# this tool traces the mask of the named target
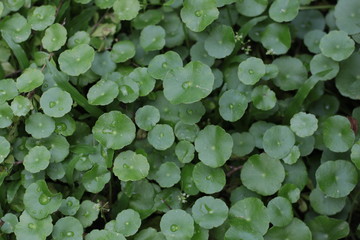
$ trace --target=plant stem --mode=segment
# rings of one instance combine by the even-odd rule
[[[304,10],[317,9],[331,9],[335,7],[335,5],[318,5],[316,6],[302,6],[301,5],[300,10]]]
[[[244,165],[239,165],[241,166],[233,167],[232,168],[226,175],[228,177],[229,177],[236,172],[240,170],[243,166]]]

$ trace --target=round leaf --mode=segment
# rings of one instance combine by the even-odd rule
[[[51,155],[47,148],[43,146],[37,146],[30,149],[28,154],[25,156],[24,161],[23,163],[26,170],[32,173],[36,173],[46,169],[48,167],[50,160]]]
[[[213,87],[214,81],[214,76],[210,68],[206,65],[198,61],[194,61],[187,64],[184,68],[180,67],[170,70],[166,75],[163,82],[164,92],[165,97],[173,104],[183,103],[187,104],[196,102],[207,96],[211,93]]]
[[[135,133],[136,129],[134,124],[130,118],[118,111],[110,111],[112,112],[105,113],[99,117],[94,126],[92,130],[95,139],[101,143],[104,147],[115,149],[120,149],[128,145],[133,141],[135,137]]]
[[[140,180],[144,178],[148,175],[150,166],[148,162],[146,157],[140,154],[136,154],[135,152],[131,151],[126,151],[122,152],[115,158],[114,163],[113,171],[116,176],[122,181],[136,181]]]
[[[52,117],[62,117],[71,110],[73,102],[71,95],[67,92],[57,87],[56,87],[48,89],[44,92],[40,99],[40,104],[45,114]]]
[[[269,201],[267,208],[270,220],[271,223],[275,226],[282,227],[287,225],[292,221],[293,217],[292,206],[290,202],[285,198],[281,197],[276,197]]]
[[[243,83],[247,85],[253,85],[259,81],[265,74],[266,69],[265,65],[261,59],[254,57],[252,57],[248,58],[239,64],[238,70],[238,74],[239,80]]]
[[[126,237],[134,235],[138,230],[141,224],[141,219],[139,213],[131,209],[127,209],[122,211],[117,215],[115,225],[115,231],[120,233],[124,235]]]
[[[40,113],[35,113],[31,115],[25,120],[25,131],[30,134],[31,134],[33,138],[39,139],[48,137],[54,132],[55,128],[55,124],[54,120],[50,117],[44,114]]]
[[[200,162],[195,165],[193,172],[193,179],[196,186],[200,191],[205,193],[208,194],[212,194],[221,191],[225,185],[226,182],[225,175],[224,171],[220,168],[211,168],[207,166]]]
[[[29,92],[42,85],[44,80],[44,76],[42,72],[40,70],[32,68],[28,68],[24,70],[24,71],[21,75],[21,76],[17,78],[16,85],[20,93],[21,92]]]
[[[335,198],[339,198],[347,196],[355,187],[358,181],[358,176],[357,169],[353,165],[353,164],[347,161],[343,160],[338,160],[334,161],[328,161],[320,165],[315,174],[317,183],[320,190],[327,196]]]
[[[306,137],[313,135],[317,129],[318,125],[318,121],[314,115],[310,113],[299,112],[292,117],[290,121],[290,127],[293,132],[298,136],[303,138]]]
[[[175,136],[174,135],[173,130],[170,125],[164,124],[156,124],[155,127],[150,130],[147,137],[148,141],[155,149],[160,150],[165,150],[171,147],[175,140]]]
[[[231,27],[224,25],[220,25],[212,29],[212,30],[209,35],[205,41],[204,47],[210,56],[217,58],[223,58],[230,55],[232,52],[235,46],[235,38],[234,33]]]
[[[58,23],[54,23],[50,27],[46,29],[44,37],[42,39],[42,44],[44,48],[50,52],[53,52],[58,50],[64,45],[65,45],[67,38],[67,31],[65,27]]]
[[[67,239],[76,240],[82,240],[83,238],[82,236],[84,231],[83,228],[82,223],[81,225],[80,221],[73,217],[66,217],[59,219],[54,226],[52,234],[53,239],[56,240],[63,240]]]
[[[300,2],[297,0],[275,0],[271,5],[269,9],[269,14],[270,18],[277,22],[287,22],[293,20],[298,14],[300,7]]]
[[[161,26],[157,26],[151,25],[146,27],[141,31],[140,38],[140,44],[142,48],[146,51],[149,51],[160,50],[164,47],[165,43],[165,31]]]
[[[194,233],[194,221],[192,217],[188,213],[183,210],[179,209],[175,209],[177,210],[170,210],[162,216],[161,220],[160,221],[160,226],[161,232],[165,235],[166,239],[171,240],[190,240]]]
[[[272,109],[275,107],[277,100],[274,90],[273,92],[268,86],[264,85],[259,85],[254,88],[251,94],[252,103],[254,104],[255,108],[256,108],[263,111],[267,111]]]
[[[241,179],[243,184],[249,189],[256,192],[261,195],[266,196],[271,195],[275,193],[280,189],[281,185],[285,178],[285,172],[284,168],[279,160],[272,158],[265,154],[257,154],[251,156],[245,163],[241,171]]]
[[[58,60],[61,71],[71,76],[79,76],[79,75],[84,73],[88,70],[89,70],[94,59],[95,55],[94,49],[88,45],[86,44],[81,44],[69,50],[65,50],[65,51],[61,53]]]
[[[264,133],[263,140],[263,146],[265,151],[270,157],[279,159],[282,158],[286,157],[290,152],[295,143],[295,137],[293,133],[290,129],[289,127],[285,126],[277,125],[279,126],[274,126],[269,129]]]
[[[248,100],[247,98],[241,91],[233,89],[230,89],[222,94],[219,100],[219,111],[222,118],[227,121],[234,122],[240,119],[244,114],[248,106]]]
[[[233,142],[231,135],[226,132],[225,130],[218,126],[213,125],[209,125],[202,129],[198,134],[195,140],[195,148],[199,155],[199,158],[204,164],[213,168],[216,168],[224,165],[226,161],[230,158],[232,152]]]
[[[321,39],[319,47],[323,55],[332,59],[335,61],[342,61],[348,58],[353,52],[355,48],[355,44],[353,40],[344,32],[342,31],[334,30],[332,31],[331,31]]]

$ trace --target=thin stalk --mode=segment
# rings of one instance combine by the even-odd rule
[[[310,10],[315,9],[319,10],[324,9],[331,9],[335,7],[334,5],[318,5],[316,6],[302,6],[301,5],[300,10]]]

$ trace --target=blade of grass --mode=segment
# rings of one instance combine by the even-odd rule
[[[98,117],[103,114],[102,110],[96,107],[89,104],[87,100],[75,87],[70,84],[68,80],[68,76],[58,71],[56,67],[53,63],[48,60],[47,60],[46,64],[54,80],[60,88],[67,92],[72,96],[73,100],[79,104],[82,107],[91,115],[95,117]]]
[[[3,31],[1,33],[2,37],[10,48],[14,54],[18,62],[20,67],[22,70],[28,67],[29,65],[29,61],[25,52],[20,45],[14,42],[8,33],[7,33]]]

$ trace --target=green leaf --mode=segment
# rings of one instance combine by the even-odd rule
[[[201,162],[210,167],[215,168],[219,167],[224,165],[226,161],[230,158],[232,150],[233,145],[233,141],[230,134],[228,134],[225,130],[218,126],[212,125],[207,125],[204,129],[200,131],[195,140],[195,148],[199,155]]]
[[[97,116],[96,117],[100,116],[103,112],[99,109],[89,104],[85,97],[80,93],[79,93],[77,89],[72,86],[68,81],[68,77],[64,74],[63,73],[58,71],[54,65],[48,61],[46,63],[49,70],[51,76],[58,86],[62,89],[70,94],[74,101],[84,108],[85,110],[93,116]]]
[[[69,112],[70,112],[72,107],[73,101],[70,94],[67,92],[57,87],[56,87],[48,89],[44,92],[40,99],[40,104],[45,114],[52,117],[62,117]]]
[[[360,16],[358,11],[355,11],[360,8],[360,3],[356,0],[339,0],[335,6],[334,16],[336,21],[336,25],[338,26],[340,30],[347,32],[349,34],[355,34],[360,32],[360,20],[359,16]]]
[[[140,154],[136,154],[135,152],[131,151],[125,151],[123,152],[122,152],[115,158],[114,163],[113,171],[115,175],[116,176],[122,181],[136,181],[140,180],[144,178],[148,175],[150,167],[150,166],[146,157]]]
[[[111,73],[116,69],[116,65],[113,61],[111,57],[111,53],[109,51],[105,51],[100,53],[96,51],[94,59],[92,62],[91,70],[98,75],[103,76],[104,76]]]
[[[79,240],[83,239],[83,234],[84,230],[82,225],[79,220],[73,217],[65,217],[60,219],[59,219],[54,226],[52,234],[53,239],[56,240],[62,240],[66,239]]]
[[[360,169],[360,141],[356,141],[358,142],[355,142],[351,149],[351,156],[350,154],[351,160],[358,169]]]
[[[148,141],[155,149],[163,151],[171,147],[173,144],[175,140],[175,136],[174,135],[173,130],[170,125],[164,124],[156,124],[149,132],[147,138]]]
[[[239,13],[245,16],[250,17],[254,17],[259,15],[263,13],[266,9],[268,4],[268,0],[244,0],[242,1],[237,1],[236,4],[236,8]]]
[[[2,24],[0,28],[3,34],[8,34],[15,43],[20,43],[26,41],[30,36],[31,32],[31,28],[26,19],[21,14],[17,13],[15,13],[9,17],[4,20],[3,20]]]
[[[24,161],[23,163],[26,170],[32,173],[36,173],[46,169],[50,163],[50,159],[51,155],[47,148],[43,146],[37,146],[30,149],[28,154],[25,156]]]
[[[164,90],[164,95],[172,104],[176,104],[183,103],[187,104],[196,102],[207,96],[211,93],[213,87],[214,81],[214,76],[210,68],[206,65],[197,61],[188,63],[184,68],[180,67],[170,70],[166,75],[163,82]]]
[[[263,111],[267,111],[273,109],[276,105],[277,100],[275,92],[271,90],[268,86],[264,85],[257,85],[253,90],[251,94],[252,103],[254,104],[255,108],[256,108]]]
[[[165,235],[166,239],[171,240],[190,240],[194,233],[194,221],[192,217],[188,213],[183,210],[179,209],[175,209],[177,210],[170,210],[161,217],[160,226],[161,232]]]
[[[278,55],[287,53],[291,45],[291,37],[289,29],[287,25],[276,23],[272,23],[268,25],[267,25],[261,35],[261,42],[263,46],[267,49],[269,54],[273,54]]]
[[[116,43],[112,46],[111,55],[111,59],[116,63],[120,63],[125,62],[130,59],[134,57],[136,52],[135,47],[135,46],[131,41],[125,40],[124,41],[120,41]]]
[[[93,193],[97,193],[103,190],[105,186],[110,180],[111,174],[106,168],[107,167],[100,166],[97,164],[95,164],[92,169],[83,174],[82,181],[82,183],[87,191]]]
[[[317,216],[307,223],[311,231],[312,231],[313,239],[316,240],[335,239],[333,240],[342,239],[349,235],[349,231],[350,233],[349,225],[346,221],[334,218],[330,218],[326,216]]]
[[[216,0],[199,0],[197,1],[185,0],[183,4],[183,8],[181,10],[180,15],[182,20],[186,25],[189,29],[195,32],[200,32],[202,31],[215,20],[218,18],[219,14],[216,4]]]
[[[173,51],[169,51],[165,53],[157,55],[149,62],[148,71],[151,76],[156,79],[161,79],[162,81],[170,70],[175,69],[179,67],[183,67],[183,63],[181,58],[179,54]]]
[[[168,188],[173,186],[180,181],[181,175],[180,177],[181,172],[179,168],[175,163],[171,162],[166,162],[162,164],[161,164],[158,170],[155,174],[155,179],[159,184],[160,186],[164,188]]]
[[[145,51],[149,51],[160,50],[164,47],[165,43],[165,31],[161,26],[149,25],[144,28],[141,32],[139,41],[140,45]]]
[[[75,216],[74,217],[78,219],[80,221],[84,228],[91,226],[91,225],[98,217],[100,210],[100,205],[93,202],[89,200],[83,200],[85,201],[81,202],[79,210],[77,211]]]
[[[16,225],[18,224],[18,218],[15,214],[11,213],[6,213],[1,219],[3,223],[3,224],[0,229],[3,233],[8,234],[13,233]]]
[[[87,96],[89,103],[93,105],[107,105],[111,103],[118,96],[119,92],[118,86],[115,82],[102,79],[101,79],[88,90]]]
[[[290,127],[293,132],[298,136],[304,138],[310,136],[314,134],[318,127],[318,121],[314,114],[310,114],[312,113],[299,112],[292,117],[290,121]]]
[[[38,180],[27,187],[24,196],[24,203],[26,211],[34,218],[39,219],[43,219],[47,217],[54,212],[58,210],[61,204],[62,200],[62,193],[52,193],[49,189],[45,181],[43,180]]]
[[[343,160],[337,160],[335,161],[328,161],[320,165],[320,166],[316,171],[315,175],[318,186],[321,191],[327,196],[335,198],[339,198],[347,196],[355,187],[357,183],[358,179],[358,174],[357,170],[351,162]]]
[[[206,50],[210,57],[211,56],[217,58],[225,58],[225,57],[230,55],[232,52],[235,46],[235,38],[233,30],[231,27],[224,25],[218,25],[218,26],[212,29],[209,35],[206,39],[204,45],[205,50]]]
[[[15,226],[15,230],[14,232],[15,234],[18,239],[46,239],[46,237],[50,235],[53,229],[52,219],[51,216],[49,216],[45,218],[40,220],[36,219],[29,215],[28,211],[23,211],[21,215],[20,214],[20,219],[19,223]]]
[[[219,100],[219,112],[222,118],[227,121],[233,122],[237,121],[242,118],[248,106],[248,100],[247,98],[241,91],[233,89],[230,89],[222,94]]]
[[[79,76],[79,75],[84,73],[88,70],[89,70],[94,59],[95,55],[94,49],[88,45],[86,44],[81,44],[69,50],[65,50],[65,51],[61,53],[58,60],[61,71],[71,76]]]
[[[271,5],[269,9],[269,14],[270,18],[277,22],[287,22],[293,20],[298,14],[300,8],[300,4],[299,0],[275,0]]]
[[[279,71],[278,75],[274,78],[274,82],[281,90],[286,91],[295,90],[300,88],[304,83],[307,78],[307,71],[305,67],[301,61],[297,58],[292,57],[288,56],[283,56],[274,60],[273,63],[274,64],[278,67]],[[290,69],[293,71],[288,71]]]
[[[205,196],[197,199],[192,207],[192,214],[195,221],[198,224],[203,228],[207,229],[211,229],[219,226],[224,223],[228,216],[228,212],[229,210],[226,204],[222,200],[214,198],[210,196]]]
[[[142,68],[138,67],[140,68],[136,68],[129,74],[129,78],[131,79],[139,85],[139,96],[146,96],[154,89],[156,81],[151,76],[148,72],[148,69],[146,68]]]
[[[255,147],[255,139],[251,133],[247,132],[237,133],[237,132],[232,134],[231,135],[231,136],[233,140],[233,145],[232,154],[233,154],[240,157],[244,156],[252,152]]]
[[[314,211],[320,214],[325,215],[333,215],[342,211],[345,206],[346,202],[346,197],[337,198],[333,198],[325,195],[319,188],[314,188],[311,192],[309,196],[310,204]]]
[[[95,230],[97,229],[93,230],[88,234],[85,236],[85,240],[96,240],[113,239],[122,240],[126,240],[124,236],[122,234],[107,230]]]
[[[360,99],[360,95],[358,91],[356,90],[360,84],[360,68],[358,68],[360,61],[360,53],[356,52],[354,54],[344,61],[340,63],[340,69],[338,74],[336,78],[336,86],[339,91],[343,96],[351,98],[356,100]]]
[[[195,165],[193,172],[193,179],[196,186],[200,191],[205,193],[208,194],[212,194],[221,191],[225,185],[226,182],[225,175],[224,171],[220,168],[211,168],[207,166],[200,162]]]
[[[328,118],[322,123],[323,139],[325,146],[329,148],[332,152],[345,152],[349,150],[352,146],[355,140],[355,136],[348,119],[344,117],[339,115],[335,115]]]
[[[335,30],[331,31],[326,35],[321,38],[320,45],[319,45],[321,52],[323,55],[332,59],[335,61],[342,61],[350,57],[353,52],[354,52],[355,48],[355,44],[353,40],[348,36],[346,32],[342,31]]]
[[[65,27],[58,23],[55,23],[46,29],[45,34],[41,41],[44,48],[50,52],[53,52],[58,50],[64,45],[65,45],[67,38],[67,31]]]
[[[28,68],[24,70],[24,71],[21,75],[21,76],[17,78],[16,83],[17,89],[18,87],[19,92],[29,92],[42,85],[44,80],[44,76],[42,72],[40,70],[33,68]]]
[[[12,110],[8,104],[8,103],[4,102],[6,103],[0,103],[0,129],[9,127],[12,123],[13,114]]]
[[[28,98],[21,96],[16,96],[11,103],[11,107],[12,111],[15,116],[25,116],[33,107],[31,102]]]
[[[249,227],[262,235],[266,233],[269,227],[269,216],[266,208],[261,200],[257,198],[253,197],[249,197],[242,200],[238,201],[230,208],[229,215],[229,219],[231,224],[238,222],[244,223],[244,225],[249,224]]]
[[[239,80],[243,83],[247,85],[253,85],[257,83],[265,74],[265,65],[261,59],[255,57],[252,57],[248,58],[239,64],[238,70],[238,74]]]
[[[116,216],[115,229],[115,231],[122,234],[126,237],[134,235],[138,230],[141,224],[141,219],[139,213],[131,209],[127,209],[122,211]]]
[[[333,78],[335,78],[339,71],[339,66],[338,62],[334,61],[330,58],[326,57],[322,54],[318,54],[313,57],[310,63],[310,70],[312,74],[317,76],[321,78],[323,80],[329,80]]]
[[[293,133],[290,129],[289,127],[285,126],[278,125],[270,128],[264,133],[263,140],[263,146],[265,151],[270,157],[279,159],[280,158],[286,157],[290,152],[295,143],[295,137]]]
[[[268,206],[267,204],[267,209],[270,221],[273,225],[279,227],[283,227],[287,225],[292,221],[293,217],[292,205],[291,204],[286,198],[280,197],[275,197],[269,201]]]
[[[184,140],[178,142],[175,148],[175,153],[179,161],[183,163],[187,163],[191,162],[194,158],[195,152],[195,148],[193,144],[188,141]]]
[[[277,227],[275,226],[269,229],[269,231],[265,234],[264,239],[267,240],[291,239],[294,240],[311,240],[312,238],[312,234],[308,226],[300,220],[298,218],[294,218],[291,222],[291,223],[286,226],[282,227]]]
[[[25,131],[30,134],[31,134],[33,138],[39,139],[48,137],[54,132],[55,128],[55,124],[54,120],[50,117],[44,114],[37,112],[38,113],[31,114],[25,121]]]
[[[280,189],[281,185],[285,178],[285,172],[284,168],[279,160],[270,157],[264,153],[260,154],[252,155],[245,163],[241,171],[241,179],[243,184],[249,189],[261,195],[266,196],[271,195],[275,193]]]
[[[312,30],[306,33],[304,37],[304,43],[307,47],[310,52],[317,54],[321,52],[320,47],[319,48],[321,38],[326,35],[326,33],[320,30],[316,29],[314,30]]]
[[[140,4],[138,0],[116,0],[113,5],[114,12],[115,14],[119,19],[120,20],[130,20],[136,17],[137,16],[140,9]]]
[[[28,67],[29,65],[29,61],[25,52],[20,45],[15,43],[11,38],[11,37],[7,32],[3,31],[1,33],[2,38],[6,41],[7,44],[13,52],[22,70]]]
[[[0,150],[0,163],[2,163],[6,158],[9,154],[10,152],[10,148],[11,146],[7,139],[2,136],[0,136],[0,146],[2,146]]]
[[[160,120],[160,114],[159,110],[155,107],[150,105],[145,105],[137,110],[135,114],[135,121],[137,126],[142,129],[146,131],[150,131],[152,128],[156,126],[156,125]]]
[[[30,25],[32,29],[38,31],[42,31],[46,29],[49,26],[54,23],[55,19],[56,11],[56,7],[52,5],[43,5],[41,6],[32,8],[27,18]]]
[[[99,143],[108,148],[115,149],[120,149],[130,144],[134,140],[135,136],[135,126],[131,119],[124,114],[118,111],[110,111],[112,112],[105,113],[99,117],[94,126],[92,130],[94,137]]]
[[[12,79],[4,79],[0,80],[0,102],[4,102],[10,100],[14,98],[18,95],[18,92],[15,81]]]
[[[77,211],[78,211],[80,207],[80,203],[79,200],[74,197],[70,196],[65,199],[63,199],[60,207],[59,210],[62,214],[70,216],[75,215]]]

